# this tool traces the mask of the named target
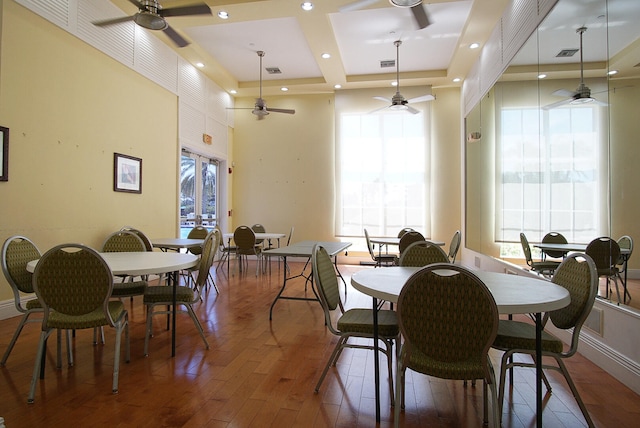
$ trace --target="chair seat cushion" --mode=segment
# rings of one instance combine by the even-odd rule
[[[152,286],[147,288],[144,294],[143,302],[146,304],[155,304],[160,303],[171,304],[173,297],[173,286]],[[188,287],[182,286],[178,286],[176,292],[176,302],[193,302],[194,298],[194,290]]]
[[[437,360],[421,352],[415,348],[412,348],[408,361],[406,362],[406,366],[413,370],[427,375],[445,379],[466,379],[470,380],[479,379],[484,379],[485,375],[484,366],[485,362],[478,360],[471,360],[465,361],[455,360],[449,361]],[[407,350],[406,345],[403,345],[402,350],[403,355]]]
[[[130,296],[137,295],[143,295],[148,285],[147,281],[138,281],[118,283],[114,283],[111,296],[114,297]]]
[[[47,328],[70,329],[82,329],[98,327],[111,324],[106,318],[102,306],[89,313],[82,315],[75,315],[71,316],[54,311],[50,311],[48,320],[46,324]],[[122,302],[118,301],[110,301],[108,304],[108,310],[115,323],[126,311]]]
[[[42,309],[42,306],[39,300],[37,299],[33,299],[26,302],[26,309],[29,310],[38,309]]]
[[[499,320],[498,332],[492,347],[503,350],[513,349],[530,350],[536,350],[536,330],[535,325],[519,321],[505,320]],[[542,351],[546,352],[561,353],[563,350],[563,342],[551,334],[543,330],[542,335]]]
[[[558,268],[560,264],[560,262],[547,261],[543,262],[533,262],[531,266],[533,270],[542,271],[550,270],[554,270]]]
[[[373,311],[370,309],[358,308],[346,311],[340,318],[337,323],[338,329],[344,333],[356,333],[373,334]],[[378,318],[379,336],[392,338],[397,336],[399,333],[398,321],[396,312],[388,310],[380,310],[378,313]]]

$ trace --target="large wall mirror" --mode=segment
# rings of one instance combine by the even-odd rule
[[[640,23],[640,7],[636,0],[559,0],[515,56],[499,79],[466,116],[466,248],[489,256],[506,259],[521,257],[519,235],[524,230],[530,242],[539,242],[548,231],[560,231],[570,242],[587,243],[597,237],[630,235],[640,245],[640,136]],[[636,255],[630,258],[630,269],[640,267],[640,256]]]

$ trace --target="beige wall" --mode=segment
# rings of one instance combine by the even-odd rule
[[[56,244],[73,241],[99,247],[107,234],[125,225],[140,228],[151,236],[175,236],[177,224],[177,100],[175,96],[13,2],[4,1],[3,6],[2,39],[0,70],[0,125],[10,128],[9,163],[9,182],[0,182],[0,243],[13,234],[27,235],[43,252]],[[113,192],[113,152],[143,158],[142,195]],[[0,279],[0,301],[12,298],[3,275]]]

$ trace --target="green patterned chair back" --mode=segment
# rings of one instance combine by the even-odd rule
[[[204,287],[216,253],[220,245],[221,235],[219,230],[213,229],[207,236],[204,241],[202,247],[202,251],[198,268],[198,275],[195,282],[197,290],[202,290]]]
[[[399,296],[397,307],[400,329],[406,344],[403,348],[403,360],[408,362],[407,366],[422,373],[446,379],[473,379],[478,378],[491,379],[487,359],[488,351],[496,337],[498,325],[498,310],[494,299],[487,287],[479,278],[466,268],[448,263],[439,263],[422,268],[408,279]]]
[[[434,263],[445,263],[449,262],[449,257],[439,246],[429,241],[418,241],[409,245],[401,255],[399,261],[400,266],[422,267]]]
[[[425,241],[424,236],[419,232],[415,231],[411,231],[406,233],[400,238],[399,245],[399,250],[400,256],[405,251],[408,246],[415,242]]]
[[[409,232],[414,231],[414,229],[408,227],[400,230],[397,236],[398,238],[402,238],[403,235]]]
[[[143,241],[136,233],[129,231],[119,231],[113,233],[107,237],[102,247],[102,252],[140,252],[147,251]]]
[[[630,236],[626,235],[625,235],[620,238],[619,238],[617,242],[621,250],[626,249],[624,250],[629,250],[629,253],[626,258],[628,260],[630,257],[633,251],[633,240]],[[623,265],[625,260],[624,259],[621,254],[618,259],[617,265]]]
[[[616,272],[615,266],[620,256],[620,247],[616,241],[608,237],[599,237],[590,242],[587,247],[585,252],[593,259],[599,276],[613,276]]]
[[[371,244],[369,235],[367,230],[365,227],[364,231],[366,242],[370,256],[375,260],[375,255],[374,253],[372,244]]]
[[[266,233],[266,231],[265,227],[261,224],[255,224],[250,228],[256,233]],[[264,240],[262,239],[256,239],[256,244],[261,244]]]
[[[326,324],[335,335],[337,331],[331,317],[331,312],[339,308],[342,314],[344,311],[340,297],[338,281],[333,262],[325,249],[321,246],[317,244],[312,248],[312,269],[314,277],[314,282],[317,289],[321,304],[325,313]]]
[[[143,242],[145,246],[146,251],[153,251],[153,245],[150,240],[141,230],[137,229],[127,226],[126,226],[121,229],[121,231],[128,231],[133,233],[137,235]]]
[[[524,233],[520,233],[520,239],[521,245],[526,262],[528,266],[532,267],[533,265],[533,261],[530,246],[525,234]]]
[[[2,269],[6,279],[11,287],[18,302],[21,300],[18,292],[27,293],[34,293],[32,282],[32,274],[26,270],[27,263],[40,258],[41,254],[35,244],[27,238],[23,236],[14,236],[7,239],[2,248]]]
[[[454,234],[450,243],[448,255],[449,259],[451,263],[454,263],[461,243],[461,234],[460,230],[457,230]]]
[[[565,237],[561,234],[557,232],[549,232],[543,237],[542,242],[543,243],[563,244],[567,244],[568,242]],[[555,258],[563,258],[567,252],[563,251],[553,251],[545,250],[545,254],[550,257]]]
[[[247,226],[239,226],[234,232],[234,241],[236,245],[238,254],[248,255],[252,255],[256,254],[256,241],[255,234],[253,230]]]
[[[598,288],[598,276],[595,263],[588,255],[579,253],[569,254],[556,270],[553,277],[552,282],[568,290],[572,302],[567,306],[549,313],[549,318],[556,327],[563,330],[573,328],[572,349],[577,349],[579,334],[582,326],[593,306]]]
[[[40,259],[36,266],[34,273],[34,288],[45,310],[45,325],[52,311],[61,315],[75,317],[82,322],[82,317],[97,311],[102,310],[105,314],[109,314],[108,307],[113,285],[113,277],[110,269],[102,257],[94,250],[81,244],[63,244],[55,247],[45,253]],[[110,325],[113,325],[113,320],[109,318]]]
[[[191,229],[187,236],[187,239],[205,239],[209,233],[208,229],[202,226],[196,226]],[[192,247],[187,250],[193,254],[199,255],[202,251],[201,247]]]

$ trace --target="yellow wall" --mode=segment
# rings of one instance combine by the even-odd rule
[[[3,7],[0,70],[0,125],[10,128],[9,159],[9,182],[0,182],[0,242],[15,234],[27,235],[43,251],[62,242],[79,242],[99,248],[107,234],[127,224],[139,228],[152,237],[174,236],[177,228],[177,97],[162,88],[13,2],[5,0]],[[142,158],[142,195],[113,192],[113,152]],[[0,279],[0,301],[12,298],[3,275]]]

